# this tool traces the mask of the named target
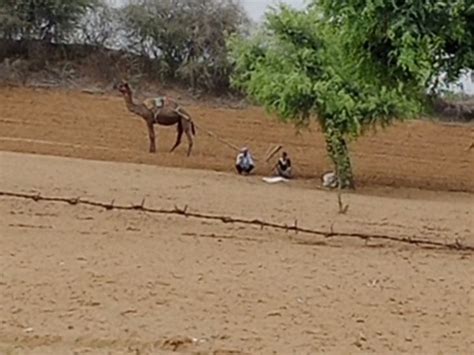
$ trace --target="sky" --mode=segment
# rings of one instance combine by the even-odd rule
[[[280,2],[288,4],[296,8],[302,8],[305,4],[306,0],[241,0],[246,10],[253,20],[260,20],[264,14],[266,9],[269,5],[275,5]]]
[[[261,19],[265,12],[266,8],[270,5],[274,5],[280,2],[288,4],[296,8],[302,8],[307,0],[240,0],[250,16],[253,20],[257,21]],[[124,3],[124,0],[108,0],[108,2],[115,5],[119,5]]]

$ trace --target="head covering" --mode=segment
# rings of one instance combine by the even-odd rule
[[[248,152],[248,148],[246,147],[242,147],[240,151],[243,152]]]

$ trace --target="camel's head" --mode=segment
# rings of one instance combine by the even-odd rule
[[[125,81],[122,80],[119,84],[116,85],[117,90],[123,94],[130,94],[131,92],[131,90],[129,84]]]

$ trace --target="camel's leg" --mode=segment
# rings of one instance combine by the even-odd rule
[[[178,122],[177,129],[177,137],[176,142],[172,148],[171,148],[170,152],[172,152],[180,145],[183,133],[183,128],[181,122]]]
[[[190,156],[193,146],[193,138],[191,129],[191,125],[189,121],[185,120],[181,120],[188,142],[188,149],[187,156]]]
[[[147,122],[147,126],[148,130],[150,144],[149,151],[151,153],[155,153],[156,151],[155,132],[153,124],[153,122]]]

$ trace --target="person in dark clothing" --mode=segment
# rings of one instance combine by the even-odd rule
[[[291,160],[288,156],[287,152],[283,152],[276,165],[275,166],[276,171],[279,176],[285,178],[290,179],[292,176],[292,165]]]

